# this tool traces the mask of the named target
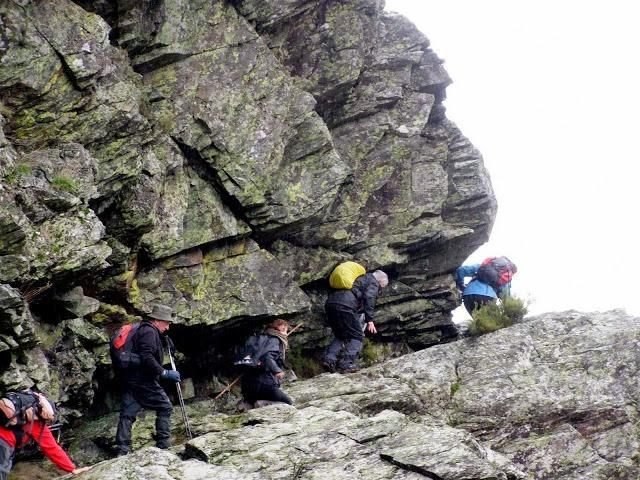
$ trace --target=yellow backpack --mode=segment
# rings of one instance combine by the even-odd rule
[[[329,280],[330,286],[335,289],[351,289],[355,280],[366,273],[365,267],[353,261],[347,261],[336,266],[330,275]]]

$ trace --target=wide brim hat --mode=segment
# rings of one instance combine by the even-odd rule
[[[173,323],[177,320],[174,312],[172,308],[168,306],[159,304],[153,304],[151,311],[148,315],[151,318]]]

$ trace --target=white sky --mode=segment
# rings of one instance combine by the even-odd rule
[[[469,258],[476,262],[489,255],[508,255],[520,268],[513,282],[514,294],[531,300],[530,313],[575,309],[589,311],[621,308],[640,316],[640,299],[634,295],[640,266],[638,254],[638,191],[640,123],[640,5],[631,0],[590,1],[564,0],[511,1],[505,0],[387,0],[387,10],[404,14],[429,38],[433,50],[442,58],[454,82],[447,90],[447,114],[482,153],[498,199],[499,211],[490,241]]]

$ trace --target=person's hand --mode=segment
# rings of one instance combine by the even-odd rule
[[[86,467],[82,467],[74,469],[71,473],[74,475],[78,475],[79,474],[87,471],[91,469],[93,467],[89,466],[84,466]]]
[[[373,334],[377,334],[377,330],[373,322],[371,321],[369,322],[367,322],[367,331],[368,331]]]
[[[276,379],[280,380],[284,379],[285,375],[285,372],[283,371],[281,371],[276,373],[273,375],[277,378]]]
[[[176,382],[176,383],[181,381],[181,377],[179,372],[175,370],[164,370],[162,374],[161,373],[161,378],[165,379],[172,382]]]

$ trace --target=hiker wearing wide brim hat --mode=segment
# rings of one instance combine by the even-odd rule
[[[164,349],[163,335],[169,330],[171,324],[177,320],[173,308],[159,304],[155,304],[151,306],[150,312],[133,335],[132,342],[132,352],[138,354],[140,360],[138,365],[133,365],[122,372],[122,395],[120,413],[116,436],[117,455],[127,454],[131,449],[131,432],[133,424],[139,411],[143,408],[156,411],[155,434],[156,446],[163,449],[170,448],[170,420],[172,412],[172,405],[164,389],[160,384],[158,380],[165,380],[169,382],[180,382],[180,372],[173,370],[168,370],[163,367]]]
[[[329,371],[337,371],[341,373],[350,373],[358,370],[357,360],[363,346],[365,331],[375,334],[377,330],[373,320],[376,301],[381,289],[386,287],[389,282],[387,274],[379,269],[357,277],[350,289],[334,289],[329,293],[325,306],[327,321],[335,337],[325,351],[322,365]]]

